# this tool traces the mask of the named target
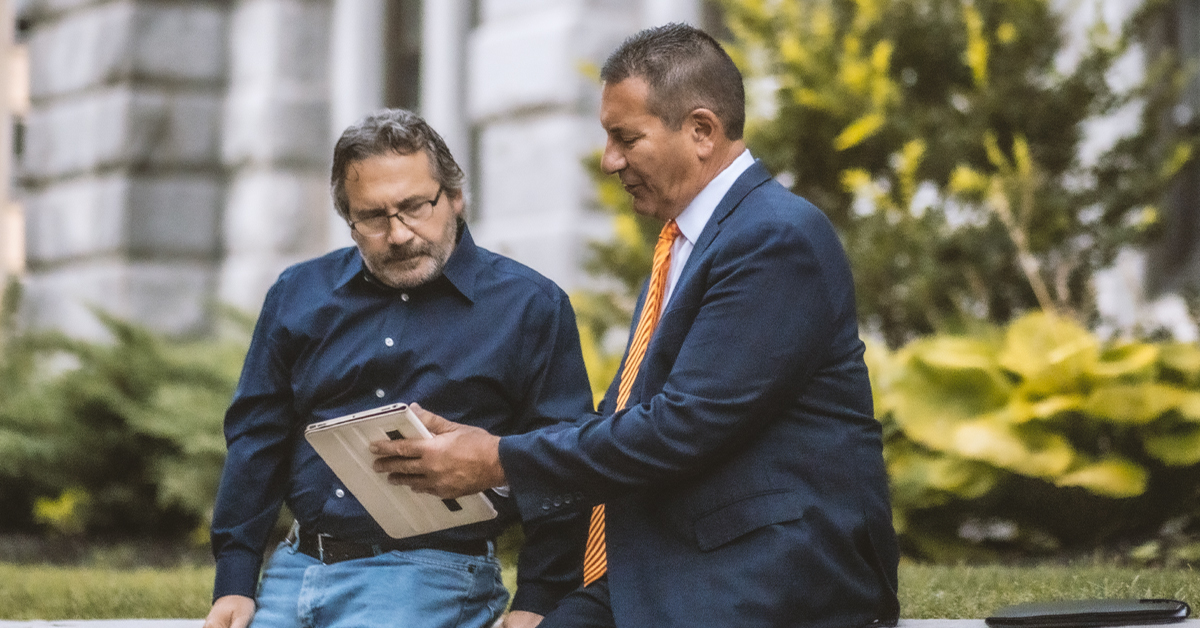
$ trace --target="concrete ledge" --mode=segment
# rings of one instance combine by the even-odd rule
[[[204,620],[60,620],[58,621],[0,621],[0,628],[201,628]],[[985,622],[981,619],[902,619],[896,628],[986,628]],[[1164,625],[1180,628],[1200,628],[1200,619],[1190,619],[1180,623]]]

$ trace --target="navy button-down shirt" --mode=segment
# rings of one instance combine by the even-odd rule
[[[367,272],[356,247],[345,248],[286,269],[267,294],[224,426],[228,452],[213,515],[212,539],[217,568],[214,597],[230,594],[254,595],[265,546],[284,499],[303,529],[366,543],[390,540],[301,435],[308,424],[392,403],[415,403],[450,420],[482,427],[498,435],[520,433],[585,416],[593,410],[573,311],[563,290],[529,268],[476,246],[465,228],[440,277],[421,287],[403,290],[383,286]],[[579,583],[587,513],[525,525],[525,542],[518,563],[518,589],[512,608],[543,614]],[[511,499],[490,495],[500,514],[496,519],[417,537],[417,541],[492,539],[518,517]]]

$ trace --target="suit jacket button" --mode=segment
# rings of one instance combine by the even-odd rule
[[[544,499],[541,506],[543,511],[547,511],[551,509],[551,503],[549,499],[547,498],[548,499]]]

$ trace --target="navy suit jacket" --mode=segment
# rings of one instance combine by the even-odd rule
[[[850,267],[832,225],[817,208],[786,190],[758,162],[742,174],[718,206],[695,245],[649,345],[627,408],[610,415],[618,382],[611,385],[599,415],[567,428],[542,430],[501,439],[500,458],[522,514],[532,519],[606,502],[609,588],[616,626],[764,626],[853,627],[897,618],[897,553],[882,453],[881,429],[874,417],[863,343],[859,340]]]

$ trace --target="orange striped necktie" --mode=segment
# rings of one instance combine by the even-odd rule
[[[646,298],[630,345],[621,376],[614,412],[625,408],[651,338],[660,317],[670,260],[671,246],[680,232],[675,220],[670,220],[664,226],[659,235],[654,252],[651,276]],[[593,507],[584,558],[583,573],[583,585],[587,586],[605,574],[607,565],[605,534],[604,503]]]

